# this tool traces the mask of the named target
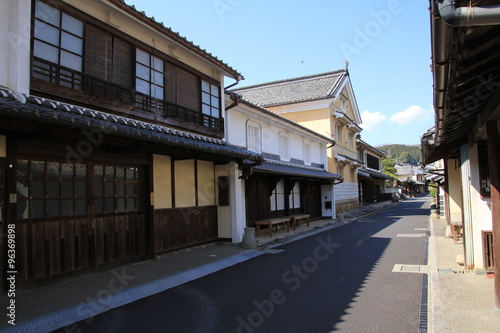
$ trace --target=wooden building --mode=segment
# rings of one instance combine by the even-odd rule
[[[476,1],[472,4],[468,1],[434,1],[430,2],[430,11],[432,46],[432,65],[434,88],[435,127],[422,136],[422,148],[423,160],[427,164],[444,159],[445,189],[445,216],[449,225],[459,227],[463,230],[465,269],[471,269],[494,271],[495,283],[495,302],[496,312],[500,309],[500,139],[499,131],[500,117],[500,93],[498,80],[500,76],[500,69],[498,65],[500,58],[500,12],[497,1],[485,0]]]
[[[6,29],[0,32],[3,47],[0,58],[0,221],[3,234],[15,230],[16,257],[15,268],[19,288],[155,256],[176,249],[221,239],[237,242],[242,238],[233,230],[238,201],[230,183],[239,178],[238,164],[245,162],[261,163],[262,155],[225,142],[224,78],[243,79],[238,72],[209,53],[120,0],[7,0],[0,3],[0,20]],[[7,238],[1,238],[1,280],[6,283]]]

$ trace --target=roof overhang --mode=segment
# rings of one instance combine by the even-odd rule
[[[325,181],[330,181],[332,182],[343,178],[339,175],[328,172],[322,169],[303,165],[285,162],[268,159],[264,159],[263,163],[253,168],[253,172],[271,174],[295,177],[307,179],[313,179]]]
[[[439,12],[440,6],[445,1],[441,0],[437,1],[431,0],[431,29],[432,63],[434,93],[435,125],[434,134],[426,133],[422,138],[422,150],[424,163],[427,164],[455,153],[460,145],[476,141],[485,137],[485,123],[490,120],[499,118],[500,93],[498,88],[500,84],[500,25],[464,26],[452,26],[446,23]],[[495,1],[477,1],[476,6],[487,6],[495,4]],[[457,6],[466,6],[468,2],[456,1]]]
[[[37,97],[16,94],[10,90],[0,89],[0,116],[19,120],[51,125],[79,130],[94,130],[108,137],[118,137],[155,144],[160,147],[164,146],[181,149],[183,151],[197,152],[220,160],[237,161],[248,160],[259,163],[263,160],[262,155],[230,144],[223,140],[146,122],[117,115]]]

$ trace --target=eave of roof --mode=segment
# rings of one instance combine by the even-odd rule
[[[192,133],[146,122],[110,114],[100,111],[85,108],[33,96],[17,95],[10,90],[0,88],[0,115],[14,118],[30,120],[42,123],[46,123],[78,129],[86,129],[90,128],[98,130],[107,135],[128,138],[167,146],[213,154],[227,157],[237,160],[247,159],[256,162],[262,162],[262,155],[231,145],[223,140]]]
[[[183,37],[179,33],[175,32],[170,28],[165,26],[162,22],[157,21],[152,17],[147,16],[145,12],[137,10],[134,5],[129,5],[123,0],[106,0],[121,9],[165,35],[174,40],[186,48],[196,53],[201,57],[225,71],[232,76],[238,81],[245,79],[241,74],[226,63],[204,49]]]
[[[264,162],[260,165],[253,168],[255,172],[284,175],[297,177],[327,180],[331,181],[343,179],[340,175],[334,174],[322,169],[309,166],[296,164],[287,162],[279,161],[268,159],[264,159]]]

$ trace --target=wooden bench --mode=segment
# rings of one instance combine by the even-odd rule
[[[287,229],[287,232],[289,232],[289,225],[291,218],[289,217],[282,217],[280,218],[273,218],[264,220],[256,221],[255,223],[257,228],[256,229],[256,236],[259,237],[260,235],[260,226],[263,225],[267,225],[269,228],[269,237],[272,237],[272,226],[275,225],[285,224]]]
[[[297,214],[289,216],[293,225],[295,231],[296,227],[301,223],[299,222],[305,222],[307,223],[307,227],[309,227],[310,214]]]

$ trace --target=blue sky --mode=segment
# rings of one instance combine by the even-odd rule
[[[365,0],[349,1],[327,0],[186,0],[125,0],[131,5],[151,16],[238,70],[246,78],[237,87],[282,79],[331,71],[343,68],[345,59],[349,61],[349,71],[359,110],[363,120],[361,138],[374,146],[388,143],[419,144],[421,135],[434,124],[432,105],[432,77],[430,69],[430,21],[427,1],[405,0]],[[228,80],[226,85],[234,81]]]

